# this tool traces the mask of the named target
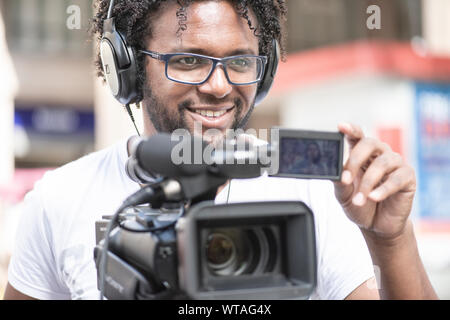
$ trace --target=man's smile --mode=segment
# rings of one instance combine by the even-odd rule
[[[236,108],[233,104],[232,106],[222,107],[215,107],[189,108],[185,109],[187,113],[192,118],[194,122],[199,122],[205,127],[210,128],[225,129],[230,127],[233,122],[235,118],[235,112]]]

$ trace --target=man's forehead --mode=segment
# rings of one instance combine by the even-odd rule
[[[255,51],[251,48],[259,42],[253,31],[248,27],[248,22],[237,10],[235,6],[232,2],[225,0],[206,0],[201,1],[195,1],[187,7],[182,7],[175,1],[171,1],[167,3],[151,16],[152,36],[153,39],[158,39],[172,46],[177,42],[176,46],[188,47],[195,46],[200,42],[206,46],[213,45],[218,40],[224,41],[229,41],[231,45],[247,42],[247,48],[239,48],[240,50]],[[251,20],[254,27],[258,23],[250,11],[248,15]]]

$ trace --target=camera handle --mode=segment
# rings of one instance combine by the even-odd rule
[[[228,178],[213,175],[208,172],[197,176],[183,177],[177,179],[180,185],[181,189],[183,193],[184,200],[190,200],[192,205],[201,201],[214,200],[215,198],[219,187],[227,182]]]

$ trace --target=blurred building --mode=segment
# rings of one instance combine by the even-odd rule
[[[417,167],[420,182],[417,214],[429,217],[449,217],[445,212],[450,211],[450,200],[446,200],[437,214],[432,203],[444,196],[443,191],[447,185],[424,155],[424,147],[440,161],[439,170],[447,170],[448,156],[443,161],[441,149],[448,140],[448,87],[450,82],[449,57],[450,3],[446,0],[288,0],[289,14],[286,27],[289,35],[287,45],[289,54],[286,63],[282,63],[272,91],[264,103],[256,109],[249,124],[251,128],[268,128],[275,125],[318,130],[335,130],[338,122],[348,121],[360,124],[368,135],[376,136],[387,142]],[[4,16],[7,39],[20,84],[15,103],[15,144],[16,162],[19,167],[57,166],[112,143],[122,136],[135,133],[130,120],[101,82],[96,80],[93,62],[94,49],[88,31],[93,9],[91,0],[0,0],[0,9]],[[431,147],[431,137],[439,137],[442,141]],[[140,127],[142,122],[139,110],[135,113]],[[372,25],[377,12],[379,25]]]
[[[450,0],[288,0],[289,16],[287,21],[289,54],[286,63],[281,63],[273,89],[265,102],[256,108],[249,124],[250,128],[269,128],[274,125],[295,128],[336,131],[337,123],[344,121],[353,122],[362,126],[368,135],[375,136],[390,144],[394,150],[402,154],[416,169],[419,185],[413,214],[423,228],[440,232],[439,237],[450,234],[450,198],[445,194],[450,184]],[[89,22],[92,16],[92,0],[0,0],[0,9],[4,18],[7,40],[20,85],[15,102],[15,156],[17,168],[57,166],[112,143],[120,137],[133,133],[134,129],[126,114],[100,82],[95,80],[93,64],[93,45],[88,34]],[[450,246],[436,245],[435,241],[425,242],[425,246],[436,249],[424,251],[428,261],[434,261],[429,268],[439,265],[440,270],[450,270]],[[380,17],[380,28],[369,23],[378,9]],[[450,297],[449,289],[445,286],[441,291],[445,297]],[[139,125],[141,111],[135,113]],[[448,243],[439,238],[438,244]],[[439,274],[432,280],[439,282]]]
[[[3,286],[6,281],[6,277],[3,271],[7,265],[8,260],[8,256],[4,254],[8,247],[8,240],[10,239],[7,234],[6,223],[4,217],[5,205],[1,196],[1,192],[4,186],[11,182],[13,178],[14,168],[14,157],[13,142],[14,96],[17,90],[17,80],[15,74],[13,65],[8,50],[4,32],[4,26],[2,17],[0,15],[0,68],[2,71],[2,76],[0,79],[0,143],[1,148],[0,157],[0,298]]]
[[[415,167],[418,184],[413,214],[421,255],[433,285],[441,298],[450,299],[450,199],[447,194],[450,184],[450,0],[401,1],[327,0],[298,0],[289,2],[290,54],[285,64],[281,64],[273,89],[264,104],[257,108],[249,127],[279,125],[292,128],[335,131],[338,123],[344,121],[361,125],[367,135],[376,137],[388,143]],[[366,11],[372,5],[377,5],[380,10],[381,24],[379,29],[368,29],[367,20],[372,15]]]
[[[356,123],[363,127],[367,135],[377,137],[386,142],[415,166],[419,183],[419,190],[414,213],[420,220],[443,230],[450,230],[450,199],[444,194],[450,185],[450,2],[445,0],[376,1],[352,0],[289,1],[288,31],[289,35],[288,47],[290,52],[286,63],[281,63],[273,89],[263,105],[258,107],[248,126],[254,128],[278,125],[294,128],[335,131],[338,123],[344,121]],[[373,5],[379,9],[380,28],[372,28],[368,22],[371,18]]]
[[[89,22],[92,16],[92,1],[84,0],[0,0],[0,8],[4,15],[8,41],[20,83],[20,90],[16,100],[15,119],[17,132],[16,157],[19,166],[55,166],[74,159],[94,149],[110,144],[125,132],[130,133],[132,126],[124,113],[100,83],[96,82],[92,60],[93,46],[88,34]],[[278,81],[270,98],[278,97],[276,101],[269,98],[264,105],[257,109],[250,125],[255,128],[276,125],[304,125],[300,123],[285,123],[284,119],[300,119],[298,116],[292,117],[285,113],[287,93],[300,93],[320,77],[325,81],[334,79],[343,84],[335,70],[329,70],[334,57],[321,55],[325,61],[308,61],[308,67],[299,62],[303,53],[313,55],[328,49],[342,46],[341,54],[351,60],[356,51],[346,51],[345,48],[358,43],[370,41],[384,41],[409,43],[413,42],[419,50],[423,44],[424,31],[422,1],[418,0],[401,1],[361,0],[297,0],[288,2],[289,7],[288,30],[288,50],[292,55],[286,64],[282,64],[280,73],[291,68],[295,81]],[[382,28],[371,30],[366,26],[368,17],[367,8],[374,4],[380,7]],[[359,66],[370,62],[371,49],[369,45],[359,51],[369,59],[360,60]],[[72,8],[79,8],[79,26],[74,26],[72,16],[77,13]],[[341,65],[341,71],[355,76],[351,66]],[[373,72],[367,70],[368,81],[374,83]],[[424,3],[445,3],[445,1],[429,0]],[[312,104],[304,102],[296,110]],[[364,87],[354,88],[363,94]],[[302,69],[292,68],[294,63]],[[302,115],[303,123],[308,120]],[[344,90],[337,89],[345,96]],[[378,53],[384,49],[377,47]],[[318,127],[314,122],[310,126]],[[436,32],[428,32],[434,36]],[[369,65],[366,69],[375,67]]]
[[[0,154],[0,186],[9,182],[13,178],[14,164],[13,125],[14,113],[14,96],[17,92],[17,79],[6,41],[5,35],[5,31],[2,17],[0,15],[0,67],[2,71],[2,76],[0,80],[0,138],[2,150]]]
[[[92,44],[89,40],[88,29],[88,21],[92,16],[91,1],[81,0],[66,1],[62,0],[1,0],[0,6],[5,22],[7,39],[20,84],[18,95],[15,102],[16,158],[19,167],[56,166],[72,160],[93,149],[94,136],[93,95],[93,70],[91,66]]]
[[[443,182],[442,170],[450,171],[450,156],[440,150],[448,143],[449,117],[448,96],[450,79],[449,54],[450,5],[448,0],[290,0],[287,26],[289,36],[287,44],[289,54],[286,62],[281,64],[272,92],[263,104],[256,109],[249,124],[251,128],[268,128],[275,125],[316,130],[335,130],[338,122],[348,121],[360,124],[367,134],[381,138],[416,166],[419,180],[419,189],[417,215],[441,221],[449,219],[450,200],[442,200],[448,182]],[[134,129],[126,114],[101,83],[95,79],[93,63],[94,48],[88,32],[93,10],[91,0],[0,0],[0,9],[4,16],[7,39],[20,84],[15,103],[15,150],[18,167],[57,166],[112,143],[124,135],[132,134]],[[379,26],[372,24],[378,10]],[[135,114],[139,125],[142,121],[138,110]],[[432,205],[438,200],[442,203],[439,209]]]

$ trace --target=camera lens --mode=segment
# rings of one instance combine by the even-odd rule
[[[234,276],[248,274],[259,274],[269,272],[273,269],[277,255],[274,237],[269,229],[257,227],[252,228],[234,228],[210,229],[205,240],[205,261],[209,271],[213,276]]]
[[[236,252],[236,248],[232,240],[227,236],[223,234],[219,233],[211,233],[208,237],[206,248],[206,254],[207,260],[210,266],[216,268],[221,268],[225,266],[231,262],[235,256]]]

